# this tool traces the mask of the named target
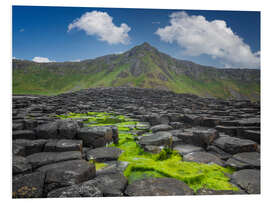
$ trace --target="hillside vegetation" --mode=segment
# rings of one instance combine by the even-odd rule
[[[38,94],[51,95],[88,88],[99,87],[107,87],[128,86],[146,88],[154,88],[170,90],[179,93],[190,93],[205,97],[216,97],[226,99],[234,98],[235,99],[241,99],[260,100],[260,71],[253,69],[221,69],[199,65],[192,62],[175,59],[159,51],[147,43],[143,43],[122,54],[108,55],[91,60],[87,60],[79,62],[69,62],[37,63],[30,61],[13,59],[13,94]]]

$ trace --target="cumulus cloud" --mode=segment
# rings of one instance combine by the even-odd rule
[[[189,15],[185,12],[175,12],[170,15],[170,25],[158,29],[155,33],[160,36],[160,40],[170,43],[177,42],[179,46],[183,47],[185,50],[185,54],[192,56],[197,56],[203,54],[208,54],[213,58],[218,60],[227,67],[259,68],[260,66],[260,52],[253,53],[249,45],[245,44],[242,38],[241,38],[232,31],[232,29],[227,26],[226,22],[222,20],[218,20],[208,21],[202,16]]]
[[[75,20],[70,24],[68,26],[68,32],[73,29],[76,28],[80,30],[84,30],[85,31],[87,35],[96,35],[100,41],[105,41],[110,44],[117,44],[119,43],[124,44],[128,44],[130,39],[128,33],[131,29],[127,24],[123,23],[118,27],[113,22],[113,17],[109,16],[107,12],[91,11],[93,12],[87,12],[84,14],[79,18]]]
[[[38,63],[47,63],[54,62],[56,61],[52,61],[45,57],[41,57],[37,56],[38,57],[35,57],[31,60]]]

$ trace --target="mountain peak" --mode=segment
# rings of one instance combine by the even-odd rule
[[[155,47],[151,46],[148,42],[145,42],[141,44],[136,46],[130,50],[130,52],[135,53],[139,53],[147,51],[147,52],[149,51],[151,52],[158,51]]]

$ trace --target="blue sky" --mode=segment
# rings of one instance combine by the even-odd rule
[[[144,42],[148,42],[159,50],[170,55],[175,58],[194,61],[193,62],[205,65],[227,68],[260,68],[260,12],[228,11],[181,10],[139,9],[94,8],[55,7],[13,6],[13,37],[12,41],[13,53],[14,58],[32,60],[41,62],[46,61],[72,61],[88,59],[114,53],[121,53],[131,48]]]

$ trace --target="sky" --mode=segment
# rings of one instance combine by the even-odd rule
[[[13,6],[12,13],[12,50],[13,58],[31,60],[42,63],[43,62],[82,61],[80,60],[90,59],[109,54],[119,54],[145,42],[149,43],[160,51],[178,59],[187,60],[192,61],[199,64],[221,68],[260,68],[260,12],[250,11],[217,11],[195,10],[141,9],[108,8],[64,7]]]

